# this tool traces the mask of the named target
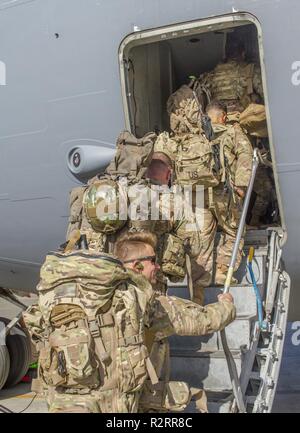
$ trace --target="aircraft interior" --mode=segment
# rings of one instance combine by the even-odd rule
[[[163,29],[160,40],[153,40],[145,38],[145,42],[129,43],[126,48],[126,75],[125,79],[127,91],[127,101],[131,130],[139,137],[150,131],[158,133],[165,131],[170,131],[169,124],[169,118],[166,108],[168,97],[182,85],[190,83],[189,77],[194,76],[198,77],[201,73],[209,71],[225,58],[225,49],[227,34],[234,31],[244,43],[246,51],[246,60],[260,65],[259,46],[259,36],[255,24],[245,24],[229,28],[219,28],[215,30],[206,31],[202,28],[198,35],[195,31],[187,36],[173,32],[164,38]],[[271,167],[265,169],[265,174],[270,180],[274,194],[268,205],[265,215],[261,215],[260,226],[280,225],[280,219],[273,171]],[[261,149],[270,150],[269,138],[257,139],[252,137],[253,145]],[[250,224],[251,218],[249,213],[246,223]],[[268,151],[268,158],[271,162],[271,153]]]

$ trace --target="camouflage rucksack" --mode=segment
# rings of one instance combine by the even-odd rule
[[[254,63],[240,62],[233,60],[229,60],[229,61],[218,64],[212,72],[202,74],[199,78],[200,83],[211,93],[212,99],[216,99],[224,101],[232,101],[232,107],[230,104],[227,106],[228,112],[237,111],[241,111],[248,106],[251,101],[250,96],[254,93],[253,84],[255,65]]]
[[[206,188],[209,187],[214,187],[218,185],[220,181],[220,173],[218,159],[218,148],[208,141],[205,136],[201,134],[195,135],[191,135],[179,136],[175,136],[178,143],[177,150],[177,156],[175,164],[176,179],[179,184],[184,185],[201,185]]]
[[[167,110],[170,117],[170,127],[174,136],[165,135],[162,138],[175,156],[175,173],[177,182],[181,185],[202,185],[205,187],[213,187],[219,185],[218,150],[210,141],[212,131],[210,121],[204,113],[203,108],[210,99],[210,95],[195,77],[191,77],[190,85],[183,85],[175,92],[170,96],[167,102]]]
[[[88,238],[93,237],[93,233],[90,233],[90,226],[99,233],[110,234],[119,230],[126,222],[126,218],[120,220],[116,211],[110,215],[107,211],[106,216],[100,222],[95,213],[95,210],[100,201],[105,202],[118,210],[120,197],[124,196],[121,185],[117,181],[121,178],[126,178],[129,184],[140,180],[144,175],[151,159],[154,149],[154,143],[157,137],[155,133],[150,132],[141,138],[137,138],[128,131],[124,131],[117,137],[116,150],[116,155],[104,172],[89,180],[88,185],[74,188],[70,194],[70,211],[69,224],[67,232],[67,240],[73,231],[77,229],[85,230]],[[103,236],[96,236],[97,239],[91,239],[92,242],[101,244]]]
[[[257,104],[251,103],[239,116],[239,123],[241,127],[243,127],[248,134],[255,137],[262,138],[268,137],[268,133],[266,119],[266,115],[265,106],[261,104]]]
[[[202,132],[201,121],[199,111],[199,102],[203,108],[204,104],[204,97],[199,86],[195,86],[191,82],[190,85],[183,85],[170,96],[167,102],[167,111],[170,117],[170,129],[175,134],[198,134]],[[197,92],[198,103],[194,96],[193,90]]]
[[[143,138],[136,138],[133,134],[127,131],[123,131],[118,137],[116,147],[116,155],[104,172],[112,177],[126,177],[130,179],[141,179],[144,175],[152,156],[154,148],[154,143],[156,139],[156,134],[152,132],[147,133]]]
[[[67,253],[49,253],[41,269],[40,281],[37,287],[39,295],[39,305],[30,308],[24,315],[25,322],[40,351],[39,366],[39,378],[47,392],[50,411],[137,412],[138,394],[149,374],[155,384],[157,379],[144,344],[144,325],[147,315],[147,307],[153,296],[152,286],[143,278],[139,287],[133,284],[127,271],[117,259],[107,254],[97,254],[84,249]],[[82,396],[86,397],[86,404]]]

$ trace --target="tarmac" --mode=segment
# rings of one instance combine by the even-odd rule
[[[288,323],[283,355],[277,388],[272,410],[273,413],[300,413],[300,377],[299,373],[300,369],[300,321]],[[44,399],[36,396],[31,390],[31,383],[20,383],[12,388],[0,390],[0,412],[31,413],[47,413],[47,406]],[[0,316],[9,318],[13,318],[20,309],[1,299],[0,302]],[[35,294],[30,297],[18,297],[25,305],[31,305],[36,299]]]

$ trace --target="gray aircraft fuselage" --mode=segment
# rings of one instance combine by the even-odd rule
[[[64,242],[68,218],[68,199],[71,188],[82,183],[68,169],[68,154],[78,146],[89,146],[99,150],[99,166],[104,166],[112,156],[117,135],[124,127],[124,110],[120,79],[119,48],[123,38],[132,33],[212,17],[245,12],[256,17],[261,26],[268,107],[272,132],[273,152],[278,178],[278,194],[283,212],[282,216],[289,238],[284,250],[285,265],[292,278],[292,291],[290,307],[290,320],[300,317],[298,286],[300,281],[299,247],[300,243],[300,206],[297,189],[300,185],[299,117],[300,75],[299,30],[300,4],[298,0],[142,0],[0,0],[0,213],[0,286],[33,291],[37,282],[39,269],[47,251],[55,249]]]

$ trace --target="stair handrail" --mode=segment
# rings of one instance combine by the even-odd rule
[[[228,293],[229,291],[239,248],[240,241],[244,231],[245,223],[256,174],[259,163],[259,150],[255,147],[253,154],[253,159],[251,175],[244,202],[241,216],[232,254],[231,259],[224,286],[223,293]],[[233,391],[237,406],[238,406],[239,412],[246,413],[246,409],[239,379],[236,365],[233,357],[228,345],[226,335],[225,328],[220,332],[223,349],[226,359],[229,373],[232,384]]]

